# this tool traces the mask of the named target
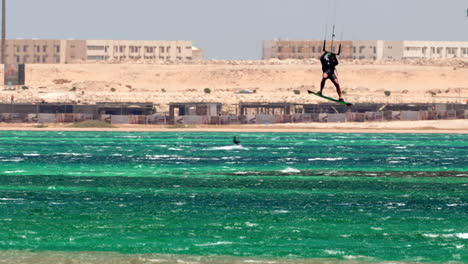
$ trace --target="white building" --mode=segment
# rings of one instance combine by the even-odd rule
[[[140,60],[193,60],[193,46],[191,41],[147,41],[141,40],[137,41],[133,40],[86,40],[86,61],[107,61],[112,60],[117,61]]]
[[[444,58],[468,58],[468,42],[442,41],[395,41],[373,40],[362,41],[352,41],[352,45],[353,59],[368,59],[372,60],[391,59],[421,59]]]

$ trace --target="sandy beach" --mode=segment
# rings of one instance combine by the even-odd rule
[[[212,102],[223,103],[223,113],[235,113],[239,102],[266,102],[315,103],[324,102],[321,98],[307,95],[307,89],[318,90],[321,77],[321,66],[318,60],[271,60],[267,61],[221,61],[138,63],[116,64],[28,64],[26,68],[26,85],[15,90],[0,90],[0,101],[10,102],[11,95],[15,95],[15,102],[73,102],[78,103],[115,102],[150,102],[155,104],[158,113],[167,113],[171,102]],[[338,68],[338,74],[345,99],[356,104],[363,103],[465,103],[468,98],[468,60],[451,59],[451,60],[417,61],[350,61],[342,60]],[[323,94],[336,97],[335,88],[328,81]],[[209,87],[210,93],[204,91]]]
[[[256,124],[236,125],[135,125],[114,125],[114,128],[73,128],[70,124],[62,123],[46,124],[16,123],[12,124],[4,123],[0,123],[0,131],[24,130],[33,131],[101,131],[130,132],[178,132],[182,131],[189,132],[233,132],[237,133],[244,132],[268,132],[329,133],[451,133],[468,134],[468,120],[429,120],[427,121],[401,121],[349,123],[294,123],[263,125]]]
[[[28,64],[26,70],[26,86],[0,90],[0,102],[9,102],[13,94],[16,103],[53,102],[88,104],[99,102],[150,102],[155,105],[157,113],[168,114],[169,104],[173,102],[215,102],[223,104],[222,114],[236,114],[239,102],[285,102],[303,104],[324,102],[322,98],[307,95],[307,89],[318,90],[321,76],[321,68],[318,60],[271,60],[267,61],[210,61],[188,62],[167,62],[151,63],[143,61],[137,63],[115,64]],[[345,99],[356,104],[363,103],[403,104],[420,103],[447,103],[466,104],[468,99],[468,60],[452,59],[451,60],[401,61],[350,61],[342,60],[338,68],[339,76]],[[350,123],[304,123],[265,125],[240,125],[220,126],[198,125],[173,126],[133,125],[117,125],[110,131],[220,131],[313,132],[367,132],[386,133],[390,132],[419,133],[468,133],[468,120],[438,120],[436,121],[405,121]],[[68,124],[18,124],[0,124],[0,130],[107,130],[99,128],[80,129],[70,128]],[[328,82],[323,94],[336,97],[335,88]],[[209,87],[210,93],[204,91]]]

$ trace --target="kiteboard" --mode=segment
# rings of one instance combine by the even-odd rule
[[[347,103],[349,102],[342,101],[329,97],[323,95],[312,91],[311,90],[307,90],[309,94],[313,94],[315,95],[331,101],[338,103],[343,104],[347,106],[352,106],[353,104],[351,103]]]

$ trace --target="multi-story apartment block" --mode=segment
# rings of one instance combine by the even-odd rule
[[[371,59],[375,60],[388,59],[422,59],[445,58],[468,58],[468,42],[440,41],[391,41],[376,40],[372,41],[353,41],[353,59]]]
[[[130,41],[108,40],[86,40],[87,54],[86,61],[107,61],[112,60],[116,61],[137,60],[193,60],[192,41]]]
[[[121,61],[152,60],[202,60],[202,51],[192,46],[192,41],[148,41],[100,40],[50,40],[28,39],[17,39],[15,40],[7,40],[5,50],[5,63],[9,64],[14,63],[61,63]]]
[[[265,40],[263,46],[263,59],[270,59],[274,58],[279,59],[303,59],[316,58],[320,57],[323,53],[323,46],[324,42],[321,40]],[[351,41],[337,41],[333,42],[333,47],[331,47],[332,44],[330,40],[327,44],[326,50],[332,50],[337,53],[340,43],[342,46],[342,57],[347,58],[351,56]]]
[[[347,41],[335,42],[335,53],[339,43],[343,44],[341,58],[354,59],[383,60],[381,59],[421,59],[444,58],[468,58],[468,42],[440,41],[397,41],[375,40],[359,40],[355,41]],[[318,40],[296,41],[290,41],[275,40],[271,41],[264,41],[263,54],[263,59],[269,59],[273,58],[282,59],[294,59],[317,58],[321,57],[323,41]]]
[[[84,54],[86,53],[85,42],[78,40],[50,40],[28,39],[17,39],[13,40],[6,40],[5,51],[5,63],[9,64],[36,63],[66,63],[76,61],[81,61],[85,58]]]

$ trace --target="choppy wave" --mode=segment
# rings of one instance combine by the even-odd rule
[[[0,263],[183,263],[340,263],[385,262],[466,263],[467,217],[468,135],[347,134],[285,133],[242,133],[243,146],[225,145],[232,133],[104,133],[4,132],[0,132],[4,140],[0,160],[0,235],[4,234],[0,243]]]
[[[231,145],[229,146],[225,146],[215,147],[207,148],[207,150],[248,150],[250,149],[241,145]]]
[[[280,171],[283,173],[297,173],[301,172],[300,170],[293,168],[289,167]]]

